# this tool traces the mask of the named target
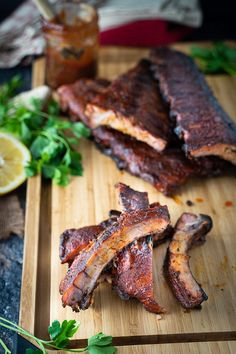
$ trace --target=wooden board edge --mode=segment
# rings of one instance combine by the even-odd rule
[[[37,269],[38,252],[39,230],[40,210],[41,188],[41,176],[36,176],[29,179],[27,183],[26,207],[25,226],[24,244],[23,267],[22,272],[21,295],[20,304],[19,325],[32,333],[34,332],[35,318],[35,307],[36,291]],[[32,194],[34,197],[32,200]]]

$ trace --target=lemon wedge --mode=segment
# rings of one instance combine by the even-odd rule
[[[11,135],[0,131],[0,195],[5,194],[13,190],[23,183],[26,179],[24,167],[31,158],[30,152],[18,139]]]

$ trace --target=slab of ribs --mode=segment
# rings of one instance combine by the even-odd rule
[[[69,263],[68,271],[60,285],[63,306],[71,306],[74,311],[84,310],[88,308],[92,302],[94,290],[102,281],[107,280],[111,283],[113,288],[123,300],[136,299],[141,302],[147,311],[157,314],[165,313],[165,309],[156,302],[154,294],[153,271],[153,244],[157,246],[171,238],[164,263],[164,273],[175,296],[182,306],[186,308],[198,308],[207,297],[193,276],[190,269],[188,251],[193,246],[205,242],[205,235],[210,231],[212,224],[210,217],[203,215],[197,215],[185,213],[180,217],[174,229],[170,225],[170,219],[167,207],[157,203],[149,204],[147,192],[139,192],[120,182],[116,186],[122,211],[110,210],[109,218],[98,225],[84,227],[77,229],[68,229],[63,232],[60,239],[60,258],[62,263]]]
[[[93,139],[100,150],[114,160],[118,168],[140,177],[150,183],[157,189],[167,195],[172,195],[191,178],[200,178],[231,173],[235,173],[236,157],[236,126],[219,104],[192,59],[183,53],[166,48],[159,48],[151,50],[150,59],[143,59],[133,68],[111,82],[102,79],[90,80],[82,79],[70,85],[64,85],[57,90],[61,109],[69,114],[70,119],[82,121],[91,128]]]
[[[167,48],[159,48],[151,51],[150,56],[154,73],[157,80],[165,102],[169,104],[170,115],[175,122],[176,127],[175,132],[184,142],[183,148],[189,156],[196,157],[214,155],[222,158],[236,164],[236,127],[228,115],[222,108],[215,97],[207,84],[203,75],[190,57],[180,52],[171,50]]]

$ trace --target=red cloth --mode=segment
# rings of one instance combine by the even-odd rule
[[[189,27],[174,24],[166,21],[153,19],[155,20],[143,20],[137,21],[123,25],[119,27],[107,30],[100,33],[100,43],[103,45],[133,46],[147,46],[147,47],[159,45],[164,45],[181,40],[185,36],[193,31],[193,29]]]

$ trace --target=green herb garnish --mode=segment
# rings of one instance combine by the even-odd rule
[[[209,74],[218,74],[225,73],[229,75],[236,75],[236,48],[228,45],[222,42],[215,42],[211,48],[207,48],[199,47],[195,46],[191,48],[191,56],[198,59],[199,64],[200,68],[204,73]]]
[[[26,175],[30,177],[40,173],[46,178],[52,179],[54,183],[65,187],[69,182],[71,176],[81,176],[83,171],[80,153],[74,147],[78,142],[81,137],[89,137],[90,131],[82,122],[72,122],[65,120],[59,119],[59,105],[52,99],[47,105],[47,109],[43,111],[43,102],[37,99],[30,100],[30,108],[25,105],[15,103],[12,97],[16,88],[19,87],[20,81],[19,77],[14,77],[11,81],[3,85],[0,89],[0,129],[15,135],[28,147],[32,155],[32,159],[26,167]]]
[[[71,339],[75,334],[78,331],[80,323],[74,320],[64,320],[60,325],[60,322],[56,320],[52,322],[51,326],[48,327],[48,330],[51,340],[47,341],[38,338],[28,332],[19,326],[8,320],[4,318],[0,317],[0,326],[9,329],[18,333],[35,341],[38,346],[39,346],[40,350],[27,349],[25,354],[46,354],[48,350],[53,349],[64,350],[64,351],[77,353],[82,352],[87,352],[90,354],[114,354],[117,350],[112,344],[112,337],[106,335],[102,333],[98,333],[97,335],[93,336],[88,339],[88,346],[84,348],[74,349],[68,348],[70,344]],[[5,350],[5,354],[11,354],[10,350],[6,346],[0,338],[0,346]]]

